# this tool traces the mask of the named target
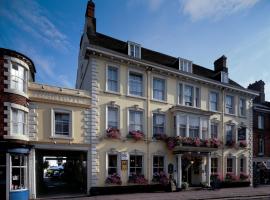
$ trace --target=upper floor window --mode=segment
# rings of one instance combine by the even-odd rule
[[[246,128],[244,127],[240,128],[238,130],[238,141],[246,140]]]
[[[240,98],[239,101],[239,115],[241,116],[245,116],[246,114],[246,100],[242,98]]]
[[[258,115],[258,128],[260,129],[264,129],[264,116],[262,115]]]
[[[154,113],[153,116],[153,135],[165,134],[165,115],[163,114]]]
[[[108,66],[107,71],[107,90],[115,92],[119,92],[119,85],[118,68],[116,67]]]
[[[234,97],[230,95],[226,95],[225,109],[225,113],[230,114],[234,114]]]
[[[182,59],[180,57],[179,62],[179,68],[182,72],[183,71],[187,72],[192,73],[192,62],[188,60]]]
[[[71,132],[72,128],[71,126],[72,122],[71,117],[71,112],[67,111],[62,111],[58,110],[60,111],[54,111],[54,130],[54,135],[57,136],[71,136]]]
[[[130,174],[134,174],[141,175],[143,174],[143,156],[141,155],[130,155],[130,168],[129,170]]]
[[[218,171],[218,158],[211,158],[211,173],[217,173]]]
[[[221,75],[221,82],[224,83],[229,83],[228,73],[227,72],[223,72],[222,70]]]
[[[232,173],[233,171],[233,158],[227,158],[227,173]]]
[[[210,110],[213,111],[218,111],[218,93],[216,92],[210,92],[210,96],[209,94],[210,98]]]
[[[212,122],[211,125],[211,138],[218,138],[218,123]]]
[[[108,157],[108,175],[110,175],[117,174],[118,170],[118,162],[117,155],[115,154],[109,154]]]
[[[27,114],[26,112],[15,108],[11,108],[12,111],[11,116],[11,135],[26,135],[27,131]]]
[[[109,106],[108,108],[107,106],[107,128],[118,128],[118,123],[119,125],[118,121],[119,117],[118,116],[118,109],[117,107],[113,107]]]
[[[226,142],[232,142],[233,140],[234,125],[228,125],[227,123],[226,128]]]
[[[22,66],[17,63],[13,62],[12,61],[11,75],[10,80],[11,78],[11,83],[10,88],[13,89],[18,90],[24,92],[26,92],[27,86],[27,70]]]
[[[128,42],[128,55],[135,58],[141,58],[141,46],[138,44],[130,42]]]
[[[156,173],[165,172],[164,167],[165,166],[164,161],[164,156],[160,156],[157,155],[153,156],[153,173]]]
[[[157,78],[153,78],[153,99],[165,101],[166,97],[165,99],[165,93],[166,91],[165,86],[166,84],[164,79]]]
[[[199,137],[200,120],[200,118],[198,117],[189,117],[189,137],[194,138]]]
[[[143,111],[131,110],[129,112],[129,131],[143,131]]]
[[[187,106],[198,107],[200,107],[200,88],[192,86],[193,85],[188,85],[180,83],[179,86],[179,94],[178,98],[179,100],[179,104],[183,104]]]
[[[259,148],[258,154],[260,155],[264,155],[264,140],[261,136],[259,139],[259,141],[258,148],[259,146],[258,150]]]
[[[136,73],[132,72],[130,72],[129,75],[129,94],[139,96],[143,96],[143,75],[141,74]]]
[[[201,119],[201,127],[202,135],[202,139],[207,139],[208,137],[208,120],[206,119]]]
[[[240,158],[240,172],[243,173],[244,171],[244,158]]]

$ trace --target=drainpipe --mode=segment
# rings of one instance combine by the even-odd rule
[[[225,88],[222,88],[222,107],[221,112],[222,110],[221,114],[222,112],[221,119],[221,125],[222,123],[221,129],[222,135],[222,139],[223,145],[225,140],[224,127],[224,114],[225,100],[224,102],[225,97],[224,99],[225,91],[224,93]],[[225,171],[224,162],[224,144],[222,147],[222,156],[221,165],[222,177],[224,178]]]

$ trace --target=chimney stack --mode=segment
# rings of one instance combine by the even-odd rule
[[[223,55],[214,62],[214,68],[215,72],[220,72],[222,71],[228,73],[227,62],[226,64],[227,57]]]
[[[89,0],[87,4],[87,7],[85,15],[86,19],[87,27],[87,33],[91,35],[95,35],[96,33],[96,26],[95,9],[95,5],[93,1],[91,0]]]
[[[254,101],[258,103],[264,103],[265,101],[265,92],[264,88],[265,84],[264,81],[260,80],[261,81],[256,81],[255,83],[249,84],[248,89],[254,90],[259,92],[259,96],[255,97],[255,100]]]

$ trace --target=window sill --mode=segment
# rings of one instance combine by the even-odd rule
[[[188,108],[192,108],[200,110],[202,110],[202,108],[200,107],[191,106],[178,103],[177,104],[177,105],[182,106]]]
[[[165,100],[151,99],[152,102],[163,103],[163,104],[167,104],[169,103]]]
[[[128,97],[141,99],[146,100],[146,97],[142,96],[140,96],[128,94],[129,95],[125,95]]]
[[[247,116],[245,115],[239,115],[239,118],[247,119]]]
[[[209,111],[217,114],[220,114],[223,113],[217,110],[213,110],[209,109]]]
[[[117,95],[121,96],[120,92],[116,92],[107,90],[103,92],[109,94]]]
[[[29,141],[29,140],[28,136],[22,135],[4,135],[4,139],[20,140],[28,141]]]
[[[48,138],[53,139],[59,139],[70,140],[74,140],[74,138],[69,136],[52,136]]]
[[[237,117],[237,115],[236,114],[224,113],[224,114],[228,116]]]

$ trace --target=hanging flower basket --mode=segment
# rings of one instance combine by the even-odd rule
[[[131,138],[137,141],[140,140],[144,139],[145,136],[143,132],[139,130],[135,130],[137,131],[130,131],[127,137],[130,138]]]
[[[106,136],[109,138],[115,139],[119,139],[120,137],[120,133],[119,129],[115,128],[108,128],[106,131]]]
[[[114,173],[115,174],[110,175],[107,177],[105,182],[106,184],[110,184],[121,185],[122,183],[121,178],[118,174]]]

